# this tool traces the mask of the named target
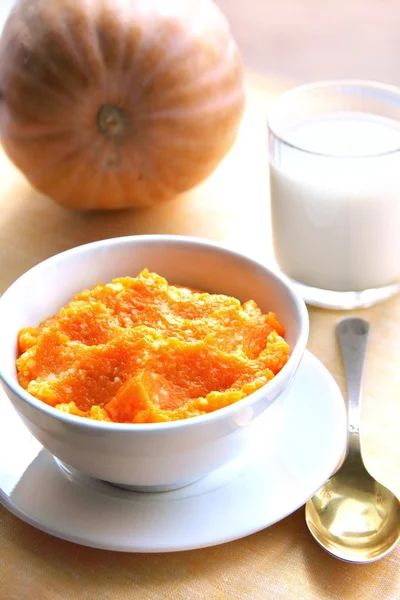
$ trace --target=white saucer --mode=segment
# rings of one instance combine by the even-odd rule
[[[85,545],[105,549],[136,552],[157,552],[193,549],[227,542],[261,530],[282,519],[303,505],[334,471],[341,458],[346,439],[346,413],[342,396],[333,378],[318,360],[307,351],[297,374],[294,384],[283,405],[283,420],[277,430],[273,445],[267,440],[268,428],[256,455],[249,461],[231,463],[199,481],[179,490],[161,493],[141,493],[126,491],[60,467],[51,455],[31,436],[14,411],[5,395],[0,395],[0,502],[13,513],[35,527],[55,536]]]

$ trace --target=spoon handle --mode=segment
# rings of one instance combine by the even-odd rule
[[[362,382],[366,352],[369,334],[369,324],[365,320],[358,318],[346,318],[338,323],[336,330],[342,355],[347,383],[348,407],[348,425],[349,433],[359,434],[361,408]]]

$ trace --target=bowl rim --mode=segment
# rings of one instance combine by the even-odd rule
[[[17,278],[0,297],[0,324],[2,304],[15,290],[41,271],[58,262],[83,253],[94,251],[100,248],[122,245],[134,245],[144,243],[174,244],[191,247],[201,247],[220,252],[235,261],[244,261],[267,272],[272,279],[287,291],[298,314],[300,322],[298,339],[288,361],[281,370],[267,385],[271,388],[277,388],[292,364],[295,363],[294,375],[305,352],[309,334],[309,317],[305,303],[289,280],[281,273],[242,253],[232,249],[220,242],[199,237],[191,236],[163,234],[142,234],[107,238],[79,245],[53,255],[30,268]],[[151,423],[119,423],[95,420],[65,413],[31,395],[20,385],[15,377],[9,375],[0,364],[0,380],[17,396],[28,404],[32,408],[58,421],[84,429],[103,431],[146,433],[195,427],[227,419],[236,413],[251,405],[263,396],[263,387],[237,402],[206,414],[194,417],[172,421]]]

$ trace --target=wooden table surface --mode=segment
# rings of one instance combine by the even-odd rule
[[[368,565],[352,565],[335,560],[318,547],[306,529],[303,508],[272,527],[237,541],[207,549],[171,554],[124,554],[91,549],[54,538],[27,525],[0,506],[0,600],[53,600],[108,599],[112,600],[151,599],[195,600],[228,598],[266,600],[319,599],[400,600],[400,547],[382,561]],[[47,257],[76,245],[107,237],[145,233],[163,233],[197,235],[220,241],[261,261],[268,262],[271,256],[268,185],[266,117],[271,100],[286,87],[280,83],[249,73],[247,77],[248,97],[246,111],[237,143],[229,155],[210,179],[198,188],[165,205],[149,209],[125,211],[117,213],[84,215],[67,212],[33,190],[18,171],[0,153],[0,292],[4,291],[20,274]],[[400,296],[373,308],[351,312],[370,320],[372,328],[365,382],[362,424],[365,461],[372,474],[400,496]],[[333,332],[334,326],[344,313],[309,308],[311,329],[308,347],[328,368],[344,392],[342,367]]]

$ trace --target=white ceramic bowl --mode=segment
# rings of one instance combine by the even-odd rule
[[[6,392],[20,417],[36,439],[62,462],[93,477],[120,485],[148,491],[157,491],[177,488],[196,480],[239,456],[251,442],[253,427],[259,417],[288,390],[305,351],[309,328],[307,311],[303,301],[284,279],[260,264],[212,242],[188,237],[155,235],[126,237],[104,240],[78,247],[52,257],[23,274],[0,298],[0,376]],[[145,267],[162,275],[169,281],[214,293],[228,294],[242,300],[254,299],[262,310],[275,312],[285,327],[287,340],[291,347],[291,358],[278,375],[261,389],[237,403],[204,416],[168,423],[146,424],[119,424],[99,422],[62,413],[31,396],[17,383],[15,366],[17,333],[22,327],[33,326],[56,312],[78,292],[101,281],[107,282],[114,278],[128,275],[135,276]]]

